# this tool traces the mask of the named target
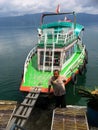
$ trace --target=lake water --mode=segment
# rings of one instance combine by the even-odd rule
[[[0,99],[15,100],[20,100],[22,95],[19,91],[19,87],[21,82],[21,77],[23,70],[24,60],[25,62],[26,57],[30,50],[34,45],[35,44],[37,39],[36,38],[36,31],[31,27],[17,27],[13,28],[9,27],[5,28],[1,27],[3,28],[0,28]]]
[[[37,42],[37,35],[36,37],[37,32],[36,29],[30,26],[25,26],[27,27],[10,27],[4,28],[6,27],[0,27],[0,100],[6,99],[7,100],[12,100],[21,101],[23,98],[23,94],[19,91],[19,87],[21,82],[21,77],[23,70],[23,66],[27,55],[32,48]],[[76,86],[78,87],[82,86],[92,88],[96,88],[94,87],[98,86],[98,25],[96,25],[92,26],[93,24],[91,26],[85,27],[85,30],[83,39],[83,43],[85,44],[88,51],[88,56],[87,72],[82,76],[78,76],[78,82]],[[39,128],[43,130],[50,129],[50,125],[49,122],[47,126],[47,123],[45,121],[49,120],[50,122],[50,115],[49,117],[50,111],[46,110],[45,111],[43,115],[43,110],[42,110],[38,108],[35,111],[36,114],[34,116],[34,123],[32,124],[33,123],[29,124],[34,126],[30,126],[33,128],[36,130]],[[85,104],[84,99],[80,98],[74,90],[71,84],[70,83],[67,87],[67,104],[83,105]],[[37,115],[39,111],[40,115],[40,119]],[[36,129],[35,129],[34,125],[35,122],[36,128]],[[46,119],[46,114],[48,116]],[[37,127],[39,123],[39,127],[37,128]],[[44,121],[45,126],[43,124]]]

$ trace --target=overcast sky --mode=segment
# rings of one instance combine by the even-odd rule
[[[26,14],[39,13],[47,11],[48,12],[55,12],[57,5],[60,4],[60,8],[61,12],[71,11],[75,11],[76,13],[83,12],[91,14],[98,14],[98,0],[0,0],[0,16],[17,16]]]

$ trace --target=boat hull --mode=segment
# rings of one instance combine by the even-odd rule
[[[82,25],[76,23],[76,17],[75,12],[71,12],[69,13],[64,13],[54,14],[56,13],[48,14],[44,14],[42,17],[42,24],[38,29],[38,42],[36,47],[31,50],[26,59],[24,66],[24,72],[22,82],[20,87],[20,91],[24,91],[29,92],[35,87],[40,87],[42,93],[48,93],[48,84],[49,80],[53,75],[53,71],[56,69],[60,70],[60,75],[64,75],[66,77],[66,81],[65,85],[72,81],[73,84],[75,84],[77,79],[76,76],[79,72],[81,75],[86,65],[87,56],[86,55],[86,49],[82,42],[82,35],[81,35],[84,28]],[[59,21],[53,22],[46,24],[44,24],[43,19],[45,16],[62,15],[64,14],[71,14],[74,16],[74,20],[69,22],[70,21]],[[53,92],[53,89],[51,89],[51,92]]]
[[[50,78],[50,77],[54,74],[48,71],[44,72],[37,69],[37,63],[36,65],[37,60],[35,59],[37,59],[36,55],[34,55],[31,60],[28,66],[25,76],[25,82],[24,79],[24,75],[20,86],[20,91],[29,92],[33,89],[32,88],[36,87],[40,87],[41,88],[41,92],[44,93],[48,93],[48,82]],[[73,81],[74,84],[76,82],[75,79],[76,81],[75,77],[72,76],[72,74],[77,75],[79,72],[79,67],[80,65],[84,66],[85,55],[82,60],[83,61],[80,61],[76,66],[76,63],[81,54],[81,53],[79,54],[77,56],[77,54],[73,56],[73,57],[69,59],[69,62],[67,62],[60,73],[62,74],[60,75],[65,75],[67,80],[66,81],[65,85],[69,83],[71,81]],[[51,92],[53,92],[53,89],[51,89]],[[73,68],[73,71],[70,70]]]

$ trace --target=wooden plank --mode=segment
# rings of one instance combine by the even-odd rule
[[[33,105],[29,104],[25,104],[21,103],[22,106],[27,107],[33,107]]]
[[[36,100],[38,98],[34,97],[25,97],[28,99],[32,99]]]
[[[33,108],[32,109],[33,106],[29,108],[25,107],[23,111],[22,115],[25,115],[29,117],[30,114]],[[23,126],[24,126],[24,125],[26,121],[27,120],[23,120],[19,119],[17,123],[18,125]],[[34,100],[29,100],[28,104],[29,103],[33,104],[37,102]]]
[[[34,88],[30,91],[32,92],[29,92],[27,96],[26,96],[24,100],[16,110],[17,111],[15,111],[10,123],[9,124],[9,125],[6,130],[10,130],[10,129],[14,123],[15,124],[16,124],[22,127],[23,127],[26,122],[26,121],[29,117],[32,110],[37,100],[40,93],[40,88],[36,88],[38,87]]]
[[[21,106],[20,106],[20,111],[17,111],[16,114],[20,114],[21,113],[22,115],[25,115],[27,112],[28,111],[28,107],[27,106],[24,106],[21,108]],[[30,113],[31,112],[30,110],[32,110],[33,109],[33,106],[36,101],[35,100],[28,100],[26,99],[23,101],[23,104],[26,104],[28,102],[29,104],[31,104],[32,107],[31,108],[29,108]],[[24,123],[25,123],[25,120],[22,120],[20,118],[17,123],[18,125],[23,126]],[[26,115],[29,116],[29,115]],[[31,102],[31,101],[33,101]],[[34,102],[32,103],[32,102]],[[24,122],[24,123],[23,122]]]
[[[22,122],[26,122],[26,120],[19,118],[17,122],[17,125],[22,126]],[[26,113],[28,109],[28,107],[24,107],[24,108],[21,114],[25,116],[26,116]],[[32,109],[32,108],[31,107],[31,109]],[[28,118],[27,117],[27,119],[28,119]]]
[[[31,95],[27,95],[26,98],[32,99],[36,99],[37,101],[37,99],[39,95],[40,94],[33,94]]]
[[[32,108],[29,108],[29,109],[26,114],[28,117],[28,119],[32,110]],[[27,122],[24,120],[22,121],[20,126],[25,126],[23,125]]]

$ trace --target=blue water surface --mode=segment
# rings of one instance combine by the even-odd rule
[[[23,95],[19,90],[20,85],[21,81],[21,76],[23,72],[24,63],[27,55],[29,52],[37,42],[37,29],[31,26],[24,26],[20,27],[0,27],[0,100],[6,99],[7,100],[13,100],[20,101],[23,97]],[[88,53],[88,57],[87,72],[82,76],[78,76],[78,82],[76,86],[78,87],[83,86],[83,87],[96,88],[94,87],[98,86],[98,52],[98,25],[91,26],[94,24],[90,25],[86,27],[85,28],[83,39],[83,42],[86,46]],[[77,104],[79,105],[84,104],[84,100],[77,95],[74,90],[72,85],[69,85],[69,87],[67,90],[67,94],[68,104]]]

